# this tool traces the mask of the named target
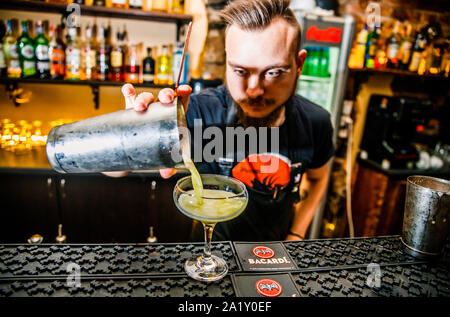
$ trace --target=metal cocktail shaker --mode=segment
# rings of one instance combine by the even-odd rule
[[[122,110],[55,127],[49,132],[46,148],[48,159],[52,167],[60,173],[79,173],[113,171],[149,170],[155,170],[161,168],[183,168],[182,151],[190,151],[190,142],[188,137],[183,137],[183,128],[186,128],[186,123],[183,105],[177,97],[172,105],[162,104],[158,102],[152,103],[145,112],[137,112],[133,109]]]
[[[450,228],[450,181],[442,179],[426,176],[415,175],[407,177],[407,188],[403,224],[403,230],[401,240],[405,247],[405,251],[410,254],[417,257],[436,257],[440,255],[446,242]]]

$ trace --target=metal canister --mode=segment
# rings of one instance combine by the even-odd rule
[[[405,247],[404,250],[412,256],[425,258],[436,257],[440,256],[449,233],[450,197],[450,181],[442,179],[426,176],[409,176],[407,179],[407,185],[402,234],[401,240]]]
[[[186,120],[182,103],[176,98],[172,105],[162,104],[158,102],[152,103],[145,112],[137,112],[133,109],[122,110],[55,127],[49,132],[46,148],[48,160],[53,168],[60,173],[81,173],[111,171],[123,171],[156,170],[162,168],[183,168],[183,163],[181,154],[182,148],[189,151],[189,138],[184,138],[180,128],[186,128]]]

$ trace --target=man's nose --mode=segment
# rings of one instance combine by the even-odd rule
[[[254,98],[258,97],[264,94],[263,84],[261,80],[258,75],[253,75],[248,78],[247,88],[246,92],[249,98]]]

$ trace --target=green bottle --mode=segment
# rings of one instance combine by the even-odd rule
[[[307,47],[305,48],[307,51],[307,56],[304,63],[302,71],[302,75],[307,76],[309,75],[310,63],[312,51],[312,48]]]
[[[35,47],[36,65],[36,69],[38,77],[42,79],[46,79],[50,78],[50,70],[49,47],[49,42],[43,33],[43,29],[42,22],[38,20],[36,27],[37,32],[37,36],[34,41]]]
[[[330,76],[329,71],[329,49],[328,47],[324,47],[322,50],[322,55],[321,53],[320,59],[319,76],[322,77],[328,77]]]
[[[365,67],[368,68],[374,68],[375,66],[374,60],[375,60],[379,40],[380,36],[380,28],[376,26],[374,26],[373,30],[368,34],[367,38],[365,54]]]
[[[322,53],[322,49],[320,48],[316,48],[318,49],[314,49],[313,54],[311,59],[310,72],[309,72],[311,76],[316,76],[314,77],[320,76],[320,60]]]
[[[33,40],[29,37],[27,29],[27,21],[22,21],[22,34],[17,40],[19,51],[19,57],[22,70],[22,78],[33,77],[36,75],[36,61]]]

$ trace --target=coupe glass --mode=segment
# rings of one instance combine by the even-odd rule
[[[202,255],[185,262],[185,272],[192,278],[197,280],[210,282],[222,279],[228,273],[228,267],[224,259],[211,254],[211,241],[214,228],[217,223],[233,219],[241,214],[246,208],[248,201],[248,194],[245,185],[240,181],[230,177],[219,175],[202,174],[201,178],[204,190],[203,197],[203,206],[208,206],[201,212],[189,208],[180,201],[180,196],[185,201],[190,200],[195,206],[196,198],[193,192],[193,188],[191,176],[181,178],[176,184],[173,193],[174,202],[177,207],[182,213],[191,218],[199,221],[203,224],[205,241],[204,249]],[[211,196],[212,191],[207,190],[218,190],[227,192],[227,197],[213,198]]]

